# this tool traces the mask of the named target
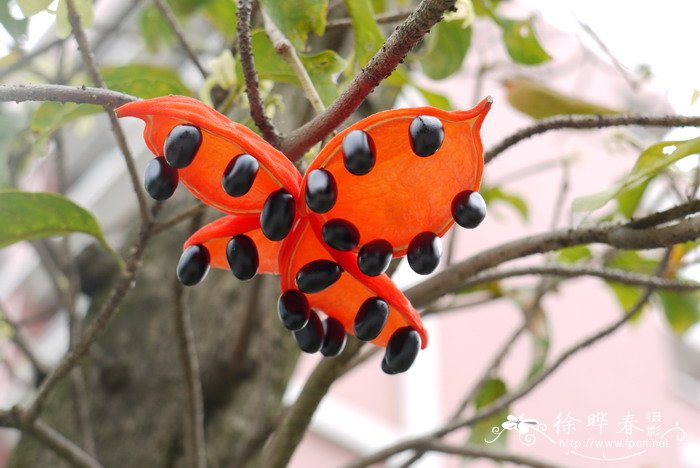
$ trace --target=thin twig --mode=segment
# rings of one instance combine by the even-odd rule
[[[298,160],[306,151],[333,131],[355,111],[364,100],[384,79],[390,75],[409,52],[441,18],[445,11],[454,7],[455,0],[423,0],[405,21],[397,27],[382,47],[348,86],[346,90],[323,112],[285,138],[281,146],[282,152],[293,161]]]
[[[684,203],[660,212],[653,213],[642,218],[630,221],[627,226],[632,228],[641,229],[657,226],[662,224],[700,212],[700,199],[693,199]]]
[[[447,454],[458,455],[463,457],[484,458],[499,462],[506,462],[538,468],[553,468],[561,466],[545,462],[523,455],[518,455],[492,449],[475,445],[454,445],[448,444],[434,440],[421,442],[415,448],[425,451],[438,452]]]
[[[12,334],[10,338],[17,347],[25,356],[29,361],[35,372],[38,376],[45,376],[49,368],[40,361],[25,338],[18,324],[8,316],[6,309],[2,303],[0,303],[0,322],[5,322],[10,327]]]
[[[264,10],[262,10],[263,21],[265,30],[273,45],[276,51],[288,64],[298,79],[304,93],[318,115],[325,110],[325,106],[322,101],[306,69],[297,54],[295,49],[291,43],[277,27]]]
[[[191,46],[187,40],[184,31],[181,29],[173,12],[169,5],[163,0],[153,0],[154,3],[163,16],[173,32],[185,53],[201,74],[203,78],[207,77],[208,73],[202,65],[199,59]]]
[[[174,215],[170,218],[160,223],[158,223],[154,229],[154,235],[160,234],[178,224],[204,212],[208,206],[200,202],[197,203],[197,204]]]
[[[114,136],[124,158],[131,181],[133,190],[137,199],[141,215],[142,225],[149,224],[149,211],[143,187],[142,187],[133,156],[126,142],[126,136],[112,108],[105,107],[105,111],[109,118]],[[90,47],[88,39],[82,27],[80,17],[75,7],[74,0],[66,0],[66,4],[68,12],[68,17],[72,30],[80,51],[83,62],[96,87],[101,88],[107,88],[103,78],[97,68],[94,56]]]
[[[252,0],[238,0],[238,13],[237,34],[239,46],[240,59],[246,84],[246,91],[250,107],[251,116],[256,125],[260,130],[265,140],[275,147],[279,147],[280,141],[280,136],[272,123],[264,112],[264,106],[260,96],[257,73],[255,69],[251,39],[251,28]]]
[[[204,418],[202,388],[194,333],[192,329],[190,313],[185,301],[184,287],[176,278],[173,285],[174,303],[175,328],[179,346],[180,356],[187,391],[188,401],[187,422],[185,431],[189,438],[189,444],[185,444],[190,450],[191,458],[188,465],[199,468],[206,468],[206,449],[204,425]]]
[[[7,66],[0,71],[0,80],[11,74],[24,66],[29,62],[58,46],[64,43],[65,39],[57,39],[24,55],[15,62]]]
[[[404,10],[400,11],[382,13],[374,15],[374,21],[380,24],[399,22],[404,20],[412,14],[412,10]],[[326,30],[340,29],[350,27],[352,26],[352,18],[339,18],[341,19],[329,20],[326,24]]]
[[[0,85],[0,101],[7,102],[44,101],[61,102],[66,103],[91,104],[100,105],[110,109],[114,109],[124,104],[138,100],[136,97],[126,94],[109,90],[84,86],[80,87],[46,84],[48,85]]]
[[[569,115],[553,117],[541,120],[529,127],[524,128],[507,137],[494,147],[484,153],[484,158],[486,163],[490,162],[507,149],[526,139],[552,130],[565,129],[590,129],[633,125],[657,127],[679,127],[700,126],[700,116],[686,116],[676,115],[656,116],[632,114],[622,115]]]

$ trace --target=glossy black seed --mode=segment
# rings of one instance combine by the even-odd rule
[[[355,175],[363,175],[368,173],[373,167],[376,160],[374,143],[371,137],[365,132],[361,130],[353,130],[344,137],[342,143],[342,147],[344,158],[344,165],[349,172]]]
[[[407,258],[409,265],[416,273],[425,275],[434,271],[439,264],[442,251],[440,239],[433,232],[422,232],[414,237],[409,244],[407,251]]]
[[[392,258],[393,248],[389,242],[381,239],[377,239],[366,244],[360,249],[358,256],[358,267],[365,275],[372,276],[378,276],[386,271]]]
[[[378,297],[373,297],[366,300],[359,309],[354,321],[354,333],[357,338],[364,341],[370,341],[379,336],[388,319],[389,313],[389,306],[384,300]]]
[[[477,227],[485,218],[486,214],[486,205],[482,196],[478,192],[468,191],[461,192],[454,197],[451,207],[452,215],[456,223],[463,227],[472,229]]]
[[[288,235],[295,217],[295,206],[293,196],[283,189],[281,189],[270,194],[265,202],[260,216],[261,228],[264,235],[269,239],[275,241],[282,240]]]
[[[189,125],[178,125],[172,129],[166,139],[164,147],[164,158],[171,167],[179,169],[186,167],[192,162],[202,142],[202,136],[199,128]]]
[[[397,374],[397,372],[390,368],[388,366],[386,359],[382,359],[381,366],[382,371],[385,373],[389,375],[393,375]]]
[[[329,287],[338,280],[343,270],[338,264],[330,260],[316,260],[305,265],[300,269],[295,278],[298,288],[305,293],[317,293]]]
[[[324,339],[320,350],[323,355],[327,357],[332,357],[336,356],[342,352],[346,343],[346,335],[344,327],[340,321],[329,316],[324,322]]]
[[[231,238],[227,244],[226,251],[227,260],[232,273],[237,278],[241,280],[250,280],[257,272],[259,261],[258,252],[255,243],[248,236],[241,234]]]
[[[409,369],[415,360],[421,346],[421,338],[417,331],[410,327],[404,327],[395,331],[391,337],[387,345],[384,358],[385,365],[381,366],[383,370],[388,373],[399,373],[404,372]]]
[[[314,353],[320,351],[324,338],[324,327],[317,313],[313,311],[311,311],[307,324],[302,328],[293,332],[295,340],[302,351],[308,353]]]
[[[308,322],[310,314],[310,310],[308,302],[304,294],[297,290],[288,290],[282,294],[278,300],[278,315],[284,326],[289,330],[294,331],[302,329]]]
[[[168,165],[163,157],[158,157],[150,161],[146,167],[144,179],[144,186],[149,195],[156,200],[164,200],[170,198],[177,188],[179,178],[177,170]]]
[[[190,286],[194,285],[202,281],[208,272],[210,264],[210,256],[208,251],[204,246],[197,244],[189,247],[182,253],[177,268],[177,276],[179,280],[183,285]]]
[[[259,169],[259,163],[254,157],[248,154],[241,154],[232,159],[225,170],[222,179],[222,186],[226,193],[233,197],[240,197],[248,193],[254,182]]]
[[[336,201],[337,195],[337,188],[335,180],[331,173],[323,169],[314,169],[308,174],[305,198],[307,206],[313,211],[317,213],[325,213],[333,207]]]
[[[410,142],[414,153],[421,157],[425,157],[430,156],[437,152],[444,140],[444,131],[442,123],[438,118],[431,116],[423,115],[414,118],[409,128]]]
[[[333,219],[326,222],[322,228],[322,236],[325,243],[336,250],[345,251],[349,251],[357,247],[360,237],[359,231],[357,229],[352,223],[341,219]]]

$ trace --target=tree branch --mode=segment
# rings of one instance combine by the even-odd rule
[[[324,111],[325,107],[306,69],[297,54],[295,49],[291,43],[277,27],[263,9],[262,13],[265,30],[273,45],[277,53],[287,62],[299,81],[305,95],[318,115]]]
[[[448,444],[434,440],[420,442],[414,448],[426,451],[438,452],[448,454],[459,455],[463,457],[484,458],[500,462],[506,462],[538,468],[554,468],[560,465],[552,464],[537,460],[528,456],[512,454],[474,445],[461,445],[459,446]]]
[[[700,126],[700,116],[685,116],[677,115],[653,116],[632,114],[603,116],[599,115],[567,115],[553,117],[541,120],[529,127],[524,128],[507,137],[494,147],[484,153],[484,159],[487,164],[509,148],[526,139],[552,130],[565,129],[590,129],[633,125],[657,127],[677,127]]]
[[[176,278],[173,285],[174,301],[175,328],[179,346],[180,356],[186,387],[188,399],[187,423],[185,432],[189,437],[189,446],[191,457],[188,464],[193,467],[200,468],[206,468],[206,448],[204,428],[203,400],[198,358],[196,349],[194,333],[192,329],[190,314],[184,296],[184,287]]]
[[[380,24],[390,23],[402,21],[411,15],[412,10],[405,10],[403,11],[389,12],[377,14],[374,17],[374,21]],[[350,27],[352,26],[352,18],[339,18],[341,19],[329,20],[326,24],[326,31],[336,29],[340,29]]]
[[[82,86],[78,87],[59,85],[0,85],[0,101],[6,102],[47,101],[67,103],[90,104],[100,105],[106,108],[114,109],[124,104],[138,100],[136,97],[122,93],[105,89],[95,88]]]
[[[153,0],[155,5],[166,20],[185,53],[201,74],[203,78],[207,77],[208,73],[202,65],[193,49],[185,37],[184,33],[180,27],[172,10],[168,4],[163,0]]]
[[[363,101],[384,79],[390,75],[417,42],[441,19],[444,12],[454,7],[455,0],[423,0],[412,14],[393,32],[384,45],[349,85],[344,93],[340,96],[323,112],[285,138],[281,145],[282,152],[293,161],[298,160],[306,151],[333,131],[356,110]]]
[[[239,45],[239,51],[241,64],[246,84],[246,91],[250,107],[251,116],[256,125],[262,133],[265,140],[275,147],[279,147],[281,137],[272,123],[264,113],[264,107],[259,92],[258,77],[255,69],[251,39],[251,28],[252,0],[238,0],[238,13],[237,34]]]
[[[149,213],[147,201],[138,175],[133,157],[126,141],[126,137],[113,109],[109,108],[104,108],[110,121],[115,138],[118,145],[124,158],[131,181],[133,190],[136,196],[140,210],[142,225],[149,224]],[[95,85],[99,88],[107,88],[107,87],[96,65],[95,60],[86,35],[82,27],[80,18],[75,7],[74,0],[66,0],[66,4],[68,12],[68,18],[71,25],[72,31],[78,45],[82,59]]]

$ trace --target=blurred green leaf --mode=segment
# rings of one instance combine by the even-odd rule
[[[488,206],[489,205],[494,202],[502,202],[513,207],[524,220],[527,221],[529,217],[529,210],[527,204],[523,198],[514,194],[503,190],[498,187],[482,187],[480,192]]]
[[[633,272],[650,275],[654,273],[658,265],[657,261],[644,257],[635,251],[621,251],[612,260],[608,262],[607,266]],[[617,299],[623,312],[630,310],[640,299],[644,293],[644,288],[608,281],[605,283],[610,287]],[[642,314],[638,314],[633,317],[633,321],[638,319]]]
[[[0,23],[12,38],[17,42],[20,37],[26,34],[28,22],[27,18],[19,19],[15,18],[10,14],[9,5],[7,2],[0,2]]]
[[[30,127],[31,131],[37,134],[37,139],[40,140],[49,136],[67,123],[81,117],[101,112],[103,108],[97,105],[53,102],[43,102],[37,109],[34,114]]]
[[[527,377],[528,381],[539,374],[544,368],[550,347],[550,335],[549,324],[544,309],[540,306],[534,312],[528,325],[528,330],[531,337],[531,346],[532,354],[530,366]]]
[[[588,115],[592,114],[611,115],[621,113],[619,111],[588,102],[573,96],[564,94],[527,78],[520,77],[503,80],[509,103],[516,109],[525,114],[537,119],[541,119],[558,115],[567,115],[571,114]]]
[[[527,65],[537,65],[548,61],[552,58],[541,46],[536,36],[532,20],[532,18],[524,20],[512,20],[500,17],[496,20],[502,29],[503,35],[503,40],[508,53],[515,62]]]
[[[203,8],[206,17],[223,36],[227,40],[232,40],[236,37],[237,25],[237,4],[235,0],[213,0],[206,3]]]
[[[683,334],[689,328],[700,320],[700,297],[697,293],[689,292],[656,291],[660,300],[667,320],[674,332],[678,334]]]
[[[354,37],[356,69],[364,67],[384,43],[385,39],[383,34],[374,18],[374,11],[370,0],[344,0],[345,5],[351,19]]]
[[[173,94],[186,95],[191,95],[191,91],[181,80],[177,72],[168,68],[142,64],[131,64],[117,67],[105,67],[101,69],[105,82],[110,89],[129,94],[145,99]]]
[[[421,54],[420,62],[424,73],[432,79],[437,80],[445,79],[459,70],[469,49],[471,41],[471,27],[464,29],[460,21],[442,21],[430,31],[428,38],[428,46],[424,54]]]
[[[60,38],[66,38],[71,35],[72,29],[68,16],[67,0],[59,0],[59,1],[56,13],[56,35]],[[73,0],[73,2],[76,12],[80,19],[80,23],[83,29],[86,30],[92,26],[94,19],[94,14],[92,0]]]
[[[309,32],[314,31],[318,36],[322,36],[325,30],[327,10],[328,10],[328,0],[299,0],[295,1],[283,0],[260,0],[262,6],[275,24],[280,30],[291,42],[297,50],[302,51],[306,49],[306,43]]]
[[[588,212],[598,209],[614,198],[637,187],[655,177],[670,165],[686,157],[700,152],[700,137],[685,141],[670,141],[657,143],[644,150],[640,155],[630,174],[625,177],[622,181],[610,188],[595,194],[575,199],[572,205],[573,211],[582,212]]]
[[[447,110],[452,110],[452,105],[449,99],[445,96],[441,94],[433,92],[423,87],[415,86],[415,87],[423,96],[426,100],[429,105],[440,109]]]
[[[636,210],[648,186],[651,179],[650,179],[631,189],[623,192],[617,195],[618,210],[624,217],[629,218],[633,217]]]
[[[486,444],[485,440],[492,440],[495,436],[492,430],[495,426],[502,430],[501,425],[506,420],[509,413],[509,407],[506,407],[493,415],[478,422],[472,426],[469,436],[468,442],[472,444],[482,445]],[[498,378],[492,378],[487,380],[475,398],[476,411],[486,407],[508,392],[505,382]],[[487,445],[498,447],[505,447],[507,439],[507,431],[505,431],[496,441]]]
[[[122,263],[119,255],[111,249],[104,237],[99,225],[91,213],[64,197],[55,193],[25,192],[13,190],[1,190],[0,195],[0,217],[3,221],[0,225],[0,248],[10,245],[19,241],[66,235],[75,232],[81,232],[92,236],[98,240],[103,247]]]
[[[47,9],[49,7],[53,0],[16,0],[19,7],[22,13],[25,17],[29,17]]]
[[[333,77],[346,67],[346,62],[336,52],[329,50],[325,50],[316,54],[310,55],[299,53],[299,57],[321,98],[326,105],[330,104],[337,95],[338,89]],[[257,72],[260,78],[298,85],[298,79],[290,67],[276,52],[270,40],[263,30],[254,30],[252,36],[252,44]],[[236,65],[239,82],[243,82],[242,70],[239,61]]]
[[[492,15],[495,10],[498,6],[500,0],[473,0],[472,3],[473,3],[474,11],[477,16],[488,17]]]
[[[559,250],[557,254],[558,260],[563,263],[569,264],[573,264],[578,262],[582,260],[587,260],[592,257],[590,249],[586,246],[580,245]]]
[[[143,39],[148,50],[153,53],[157,52],[162,44],[170,45],[175,43],[175,36],[166,20],[157,8],[153,5],[149,3],[143,10],[139,19],[139,25],[140,35]]]

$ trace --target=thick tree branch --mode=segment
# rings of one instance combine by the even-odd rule
[[[149,210],[144,191],[142,187],[133,156],[126,142],[126,137],[113,109],[109,108],[104,108],[107,114],[117,143],[124,158],[132,185],[132,187],[137,199],[141,216],[142,224],[144,226],[149,223]],[[95,59],[85,32],[82,27],[80,18],[75,7],[74,0],[66,0],[66,4],[68,12],[68,18],[71,25],[72,31],[78,45],[82,59],[95,85],[99,88],[107,88],[102,76],[96,66]]]
[[[246,84],[246,91],[248,98],[251,114],[253,120],[262,133],[264,138],[275,147],[279,147],[280,140],[280,136],[272,123],[264,113],[264,107],[260,96],[259,89],[258,78],[255,69],[251,39],[251,28],[252,0],[238,0],[238,13],[237,34],[239,45],[239,51],[241,64]]]
[[[163,0],[153,0],[153,2],[166,20],[185,53],[204,78],[206,78],[208,74],[191,46],[187,40],[184,31],[181,29],[173,12],[169,5]]]
[[[333,131],[356,110],[363,101],[384,79],[390,75],[406,56],[413,46],[441,19],[444,12],[454,7],[455,0],[423,0],[412,14],[393,32],[384,45],[349,85],[344,93],[340,96],[323,112],[285,138],[281,146],[282,152],[293,161],[298,160],[306,151]]]
[[[415,307],[425,307],[441,296],[455,291],[471,280],[473,276],[484,270],[514,259],[577,245],[595,243],[607,244],[620,249],[647,249],[665,247],[696,239],[700,234],[700,217],[692,217],[669,226],[657,228],[635,229],[617,224],[612,224],[574,229],[564,229],[527,237],[513,241],[485,250],[478,254],[446,269],[427,280],[407,290],[405,294]]]
[[[678,115],[656,116],[627,114],[610,116],[594,115],[568,115],[552,117],[539,121],[531,126],[522,129],[507,137],[494,147],[484,153],[484,159],[486,163],[490,162],[506,150],[520,142],[533,136],[559,129],[591,129],[621,126],[629,126],[633,125],[657,127],[677,127],[700,126],[700,116],[684,116]]]
[[[90,104],[100,105],[110,109],[114,109],[124,104],[138,100],[136,97],[122,93],[105,89],[81,86],[83,87],[78,87],[59,85],[0,85],[0,101],[6,102],[47,101],[67,103]]]

